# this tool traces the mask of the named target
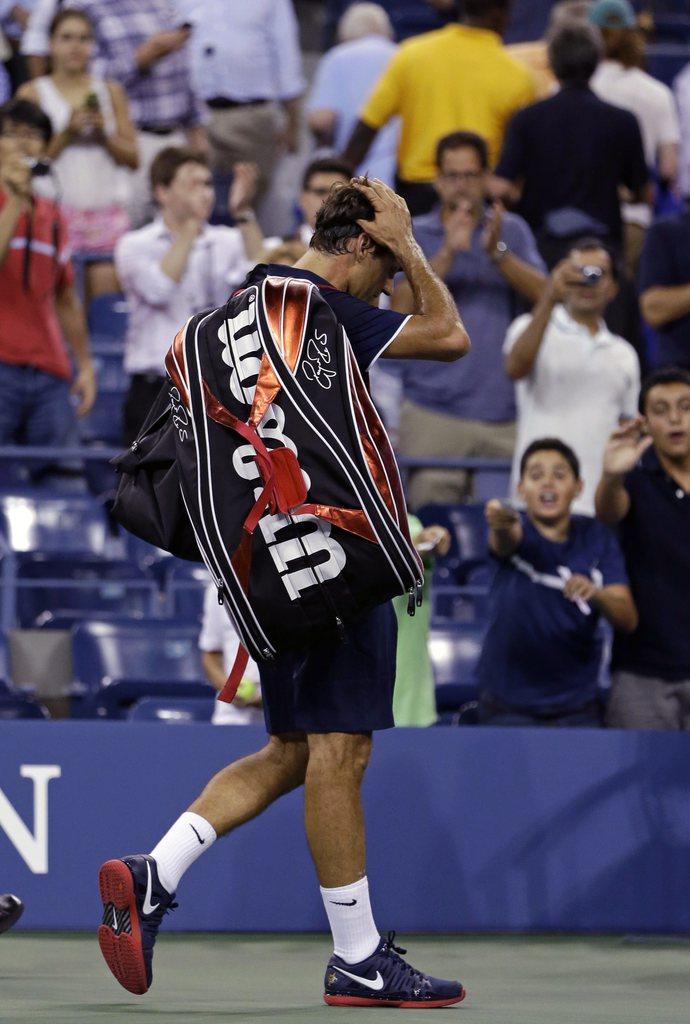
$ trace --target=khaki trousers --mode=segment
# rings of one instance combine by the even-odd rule
[[[428,457],[449,458],[473,457],[512,459],[516,438],[516,428],[513,422],[496,423],[465,419],[446,415],[427,409],[405,399],[401,408],[398,449],[401,455],[416,458]],[[452,504],[462,502],[471,496],[471,478],[467,472],[441,469],[421,469],[411,471],[408,481],[407,493],[411,508],[415,510],[428,503]]]
[[[212,149],[213,170],[229,172],[234,164],[240,161],[251,161],[257,164],[260,172],[258,199],[266,192],[277,164],[282,154],[277,143],[277,137],[281,124],[281,116],[275,104],[267,103],[210,110],[211,119],[207,129]]]

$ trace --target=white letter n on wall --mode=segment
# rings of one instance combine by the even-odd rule
[[[48,874],[48,784],[50,780],[61,776],[61,768],[56,765],[21,765],[20,776],[33,779],[33,834],[29,829],[0,788],[0,825],[33,874]]]

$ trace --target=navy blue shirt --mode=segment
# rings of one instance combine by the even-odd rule
[[[360,369],[365,373],[394,339],[410,317],[390,310],[381,309],[339,290],[319,276],[307,270],[275,264],[260,264],[252,270],[245,281],[245,285],[257,283],[268,276],[299,278],[315,284],[323,297],[332,308],[340,324],[344,327]]]
[[[507,128],[502,152],[494,174],[514,182],[524,182],[517,210],[537,234],[545,228],[545,220],[549,213],[564,208],[575,208],[586,213],[606,228],[612,239],[621,240],[622,224],[618,189],[621,184],[635,192],[648,181],[649,177],[638,120],[632,112],[602,101],[588,86],[568,85],[549,98],[525,107],[514,115]]]
[[[526,515],[522,514],[523,539],[512,558],[499,559],[490,597],[489,625],[476,673],[477,684],[481,693],[494,697],[509,707],[542,711],[570,711],[582,707],[595,698],[603,645],[598,630],[600,614],[584,603],[576,604],[565,598],[562,592],[563,581],[570,573],[591,577],[599,585],[628,584],[622,553],[613,532],[597,521],[585,516],[572,516],[568,540],[561,543],[549,540],[540,533]]]
[[[639,612],[639,626],[632,635],[616,634],[611,667],[642,675],[670,680],[690,680],[690,496],[661,466],[655,451],[652,447],[643,456],[638,465],[626,478],[625,486],[630,498],[630,508],[620,527],[620,537],[633,594]]]
[[[641,292],[656,286],[669,287],[690,284],[690,211],[680,215],[662,219],[652,225],[647,233],[640,261],[639,286]],[[656,329],[659,338],[657,365],[662,366],[677,365],[690,369],[690,313]]]

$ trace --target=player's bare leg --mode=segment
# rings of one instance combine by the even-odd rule
[[[308,752],[306,737],[299,734],[271,736],[264,748],[229,765],[212,778],[196,801],[190,806],[189,811],[202,817],[212,826],[217,836],[221,836],[255,817],[281,796],[302,785],[307,768]]]
[[[365,874],[365,825],[360,793],[363,777],[369,760],[372,742],[368,734],[325,733],[308,736],[309,758],[305,781],[305,824],[307,836],[320,885],[327,888],[344,886],[362,879]]]

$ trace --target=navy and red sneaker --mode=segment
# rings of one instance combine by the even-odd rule
[[[148,855],[134,855],[105,862],[99,871],[99,889],[104,908],[103,920],[98,930],[98,940],[102,954],[112,974],[123,987],[134,994],[145,994],[152,983],[152,965],[153,949],[164,914],[177,907],[173,896],[160,883],[155,860]]]
[[[4,933],[14,926],[24,912],[24,904],[19,898],[11,894],[0,895],[0,934]]]
[[[394,946],[395,932],[389,932],[371,956],[357,964],[350,964],[334,954],[329,961],[326,972],[324,1000],[327,1004],[337,1006],[385,1006],[401,1008],[433,1008],[451,1005],[462,1001],[466,995],[466,991],[460,982],[433,978],[414,968],[401,957],[407,950]]]

